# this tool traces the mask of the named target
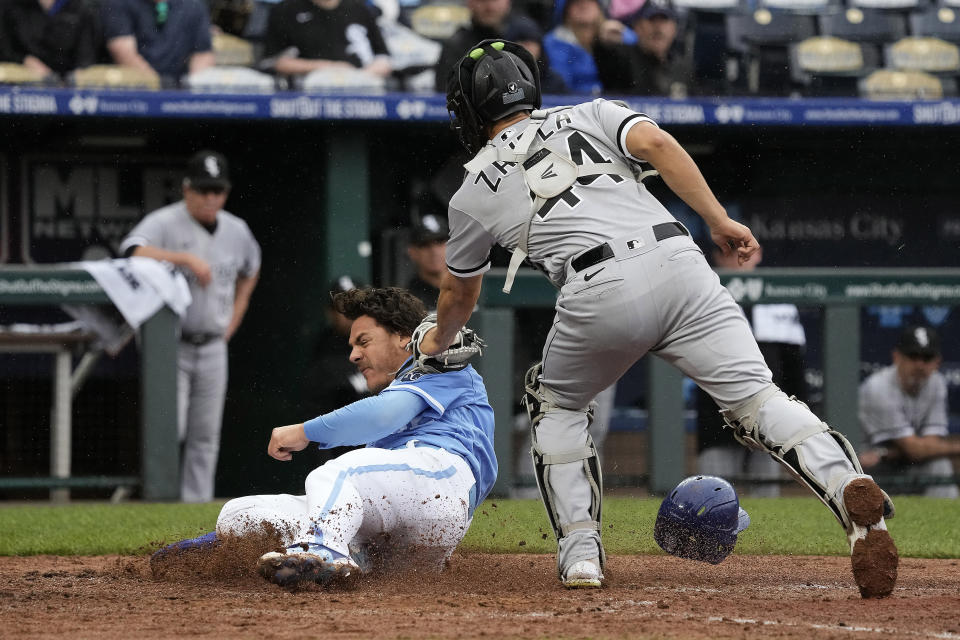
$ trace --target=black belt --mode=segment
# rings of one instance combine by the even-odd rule
[[[183,333],[180,338],[181,342],[189,344],[193,346],[203,346],[215,340],[222,338],[221,334],[207,333]]]
[[[577,272],[581,271],[614,256],[613,248],[609,244],[605,242],[577,256],[571,263],[571,267]],[[655,225],[652,228],[654,237],[658,242],[667,238],[684,235],[689,235],[684,226],[677,222],[669,222]]]

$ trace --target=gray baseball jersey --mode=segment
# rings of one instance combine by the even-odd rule
[[[146,245],[168,250],[194,254],[208,262],[212,272],[212,282],[206,287],[200,286],[192,272],[184,270],[193,300],[182,323],[184,333],[223,334],[228,326],[233,313],[237,277],[250,277],[259,270],[261,259],[260,248],[245,221],[221,209],[217,216],[217,226],[213,234],[208,231],[189,214],[183,201],[179,201],[149,214],[130,232],[121,245],[122,254],[132,247]]]
[[[561,287],[566,279],[566,261],[577,253],[642,227],[675,220],[672,216],[639,182],[615,175],[580,177],[573,187],[545,203],[533,218],[528,243],[529,260],[546,273],[553,283]],[[446,250],[447,266],[454,274],[463,277],[484,273],[489,267],[489,251],[494,243],[510,250],[516,249],[522,228],[530,219],[532,198],[519,166],[514,163],[494,162],[477,174],[470,174],[450,202],[448,215],[451,231]],[[550,114],[538,134],[548,148],[556,149],[579,165],[611,163],[617,157],[638,166],[643,161],[632,157],[625,151],[625,137],[632,125],[653,120],[602,98]],[[492,143],[499,147],[510,146],[531,121],[524,120],[501,132]]]
[[[934,372],[914,397],[904,392],[899,383],[895,365],[890,365],[874,373],[863,382],[859,390],[859,416],[862,427],[871,444],[880,444],[884,442],[913,435],[922,436],[933,435],[946,436],[948,432],[947,403],[947,387],[945,377],[939,372]]]
[[[890,365],[876,372],[863,381],[859,390],[859,416],[862,429],[871,444],[877,445],[900,438],[911,436],[946,436],[948,432],[947,401],[947,383],[941,372],[934,372],[914,397],[905,393],[899,384],[895,365]],[[882,463],[877,472],[892,473],[902,477],[928,478],[951,477],[955,474],[949,457],[938,457],[907,465],[896,463]],[[960,493],[960,488],[953,484],[927,485],[921,492],[928,497],[956,498]]]

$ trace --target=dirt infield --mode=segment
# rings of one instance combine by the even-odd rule
[[[197,565],[153,575],[146,557],[0,557],[0,637],[9,638],[144,638],[202,637],[211,638],[515,638],[792,638],[960,638],[960,561],[903,559],[895,594],[882,600],[861,600],[851,578],[848,558],[731,556],[718,567],[664,556],[614,556],[609,561],[607,586],[599,591],[564,591],[556,580],[552,557],[541,555],[489,555],[459,552],[442,575],[411,572],[398,576],[367,579],[350,588],[323,590],[313,585],[291,592],[267,583],[246,567]]]

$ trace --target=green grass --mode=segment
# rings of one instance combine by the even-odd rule
[[[736,553],[759,555],[789,554],[800,555],[845,555],[850,552],[843,531],[831,513],[817,500],[811,497],[770,499],[744,499],[742,505],[751,516],[751,526],[738,537]],[[478,509],[464,543],[466,548],[492,552],[518,552],[551,553],[555,551],[555,543],[543,507],[538,500],[487,500]],[[903,557],[960,558],[960,538],[956,534],[960,521],[960,501],[903,496],[894,498],[898,515],[887,524]],[[644,554],[661,552],[653,539],[653,526],[660,503],[658,499],[617,498],[604,499],[603,538],[607,552],[613,554]]]
[[[0,555],[89,555],[146,553],[158,547],[160,542],[170,542],[212,531],[221,507],[220,503],[200,504],[155,504],[133,503],[116,505],[97,503],[93,504],[71,504],[58,506],[40,505],[0,507]]]
[[[221,503],[197,505],[132,503],[116,505],[92,504],[0,506],[0,555],[86,555],[147,553],[163,544],[213,530]],[[736,553],[744,554],[845,555],[848,551],[842,530],[824,506],[812,497],[770,499],[744,499],[743,506],[751,514],[752,524],[739,538]],[[488,500],[479,507],[462,546],[468,550],[503,553],[554,553],[556,543],[539,500]],[[903,557],[960,558],[960,501],[907,497],[896,497],[897,517],[888,524]],[[608,554],[639,554],[660,553],[651,534],[660,500],[617,497],[604,500],[603,536]]]

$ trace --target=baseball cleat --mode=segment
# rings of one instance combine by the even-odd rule
[[[359,568],[348,556],[344,556],[322,546],[313,545],[306,551],[301,551],[299,547],[293,547],[287,553],[269,552],[259,558],[257,567],[260,574],[269,581],[282,587],[288,587],[311,582],[323,585],[361,573]]]
[[[151,568],[167,559],[193,550],[202,551],[213,549],[220,545],[220,541],[217,537],[216,532],[209,532],[209,533],[193,538],[183,540],[169,544],[159,549],[152,554],[150,560]]]
[[[596,561],[587,560],[574,563],[566,572],[562,581],[564,587],[569,589],[580,588],[600,588],[602,585],[603,576]]]
[[[896,581],[899,558],[896,546],[886,527],[884,513],[892,514],[892,502],[871,478],[857,478],[846,485],[843,494],[844,503],[851,522],[848,537],[851,547],[852,572],[863,598],[875,598],[887,596],[893,591]]]

